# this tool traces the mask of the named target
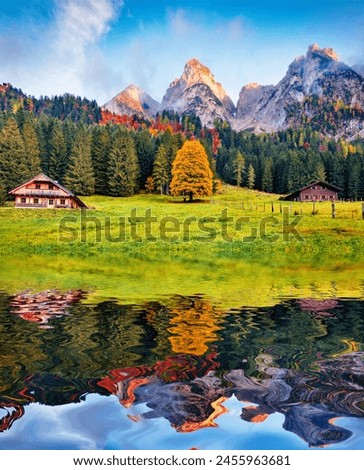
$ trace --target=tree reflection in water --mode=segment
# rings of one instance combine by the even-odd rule
[[[176,296],[163,302],[149,302],[142,305],[123,306],[111,301],[87,306],[85,295],[78,290],[62,294],[49,291],[37,294],[20,294],[14,297],[0,295],[0,333],[4,339],[4,358],[0,372],[0,406],[1,410],[0,431],[5,431],[24,415],[24,409],[30,402],[54,406],[79,402],[91,393],[117,396],[121,405],[130,409],[129,418],[134,421],[165,418],[177,432],[184,433],[217,426],[217,418],[228,411],[226,401],[233,396],[243,403],[240,419],[252,423],[263,423],[273,412],[284,415],[283,428],[297,435],[311,446],[322,446],[342,442],[351,436],[351,431],[335,424],[335,419],[341,417],[364,417],[364,354],[362,350],[364,327],[363,301],[331,299],[318,301],[313,299],[287,300],[269,308],[253,309],[243,308],[239,311],[222,311],[202,296],[186,297]],[[23,314],[27,310],[33,312],[45,312],[48,307],[51,311],[36,322],[53,326],[48,330],[34,329],[34,315]],[[148,410],[140,414],[133,413],[133,407],[144,403]],[[14,321],[14,313],[18,315],[19,321]]]

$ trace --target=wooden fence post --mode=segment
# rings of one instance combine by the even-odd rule
[[[364,220],[364,203],[362,203],[362,220]]]
[[[333,203],[331,204],[332,210],[332,218],[335,219],[336,217],[336,212],[335,203]]]

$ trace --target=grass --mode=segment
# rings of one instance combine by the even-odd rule
[[[86,302],[96,302],[112,298],[124,303],[146,301],[177,294],[182,295],[205,294],[218,304],[228,307],[274,305],[279,297],[362,297],[364,257],[363,240],[364,222],[361,218],[361,203],[336,203],[336,219],[331,218],[331,203],[316,203],[317,214],[312,215],[312,204],[280,202],[278,196],[225,186],[223,194],[192,204],[165,196],[153,195],[139,195],[128,198],[114,198],[97,196],[82,199],[95,210],[84,211],[17,209],[10,206],[0,209],[0,289],[10,293],[25,289],[37,291],[50,288],[66,289],[81,288],[90,293]],[[302,240],[291,236],[285,241],[283,234],[283,217],[290,223],[295,220],[295,212],[303,216],[297,226]],[[146,240],[146,221],[127,222],[133,210],[141,217],[149,211],[158,221],[151,223],[150,235],[156,237],[155,241]],[[125,241],[112,241],[105,235],[105,227],[110,229],[110,237],[117,237],[125,218]],[[166,237],[176,237],[173,241],[161,240],[161,226],[164,222],[166,229],[179,228],[175,231],[163,232]],[[59,231],[62,219],[73,232]],[[215,231],[214,237],[207,238],[210,232],[201,230],[201,225]],[[257,233],[256,239],[248,241],[242,239],[251,235],[255,229]],[[68,237],[73,236],[74,240],[60,241],[62,235]],[[189,240],[183,240],[183,234],[188,232]],[[135,235],[141,236],[142,241],[135,241]],[[289,209],[289,217],[283,213]],[[94,229],[99,223],[101,230]]]
[[[326,254],[339,257],[360,257],[364,247],[363,237],[364,222],[361,218],[361,202],[336,202],[336,219],[331,218],[331,203],[317,203],[314,216],[312,203],[299,203],[279,202],[278,196],[232,187],[225,187],[222,194],[194,203],[182,203],[180,199],[156,195],[138,195],[128,198],[116,198],[96,196],[82,198],[94,210],[84,211],[17,209],[11,206],[0,209],[0,254],[43,254],[86,255],[101,253],[147,253],[164,254],[186,252],[204,255],[214,252],[238,253],[242,256],[276,254],[295,254],[301,257]],[[299,238],[290,233],[284,235],[285,228],[294,221],[300,219],[294,227],[299,233]],[[151,222],[149,233],[146,221],[137,218],[147,215],[156,218]],[[137,219],[128,221],[133,214]]]

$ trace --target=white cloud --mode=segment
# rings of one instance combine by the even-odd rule
[[[0,79],[11,82],[15,86],[22,87],[24,91],[36,96],[62,94],[68,92],[92,98],[100,94],[100,88],[104,93],[106,98],[115,76],[104,59],[99,43],[109,30],[113,21],[117,16],[123,4],[123,0],[55,0],[51,24],[39,23],[30,28],[35,19],[29,18],[28,28],[24,30],[16,29],[13,25],[0,36],[1,52],[3,65]],[[12,55],[15,46],[18,53]]]
[[[58,0],[55,25],[55,30],[53,36],[53,46],[49,53],[45,67],[50,78],[55,82],[60,90],[69,91],[82,95],[86,95],[91,93],[101,86],[107,86],[107,81],[112,73],[108,70],[98,46],[99,41],[109,30],[111,22],[116,16],[118,10],[121,6],[121,2],[116,3],[111,0]]]

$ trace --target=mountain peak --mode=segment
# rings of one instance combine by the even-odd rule
[[[193,59],[188,60],[184,67],[184,71],[182,75],[180,80],[188,86],[190,86],[198,83],[202,83],[206,84],[210,86],[211,83],[216,84],[214,77],[212,73],[208,67],[204,65],[198,60],[195,58],[191,58]]]
[[[199,69],[204,71],[205,73],[210,74],[211,74],[211,72],[208,67],[201,63],[198,59],[194,58],[192,58],[188,60],[185,65],[185,70],[188,69]]]
[[[259,83],[253,82],[251,83],[249,83],[243,87],[247,90],[252,90],[261,88],[261,85]]]
[[[164,96],[162,102],[162,109],[171,109],[181,113],[186,112],[198,115],[204,125],[212,125],[215,118],[227,120],[235,113],[235,106],[220,83],[216,81],[210,69],[194,57],[186,62],[181,78],[176,79],[171,83]]]
[[[314,43],[315,44],[310,45],[307,53],[307,56],[311,55],[315,53],[335,61],[339,61],[339,57],[338,55],[334,50],[333,48],[320,48],[318,44]]]
[[[159,104],[145,92],[137,86],[133,84],[130,84],[121,92],[108,102],[103,105],[104,108],[117,114],[138,114],[138,115],[150,117],[156,114],[159,109]]]

